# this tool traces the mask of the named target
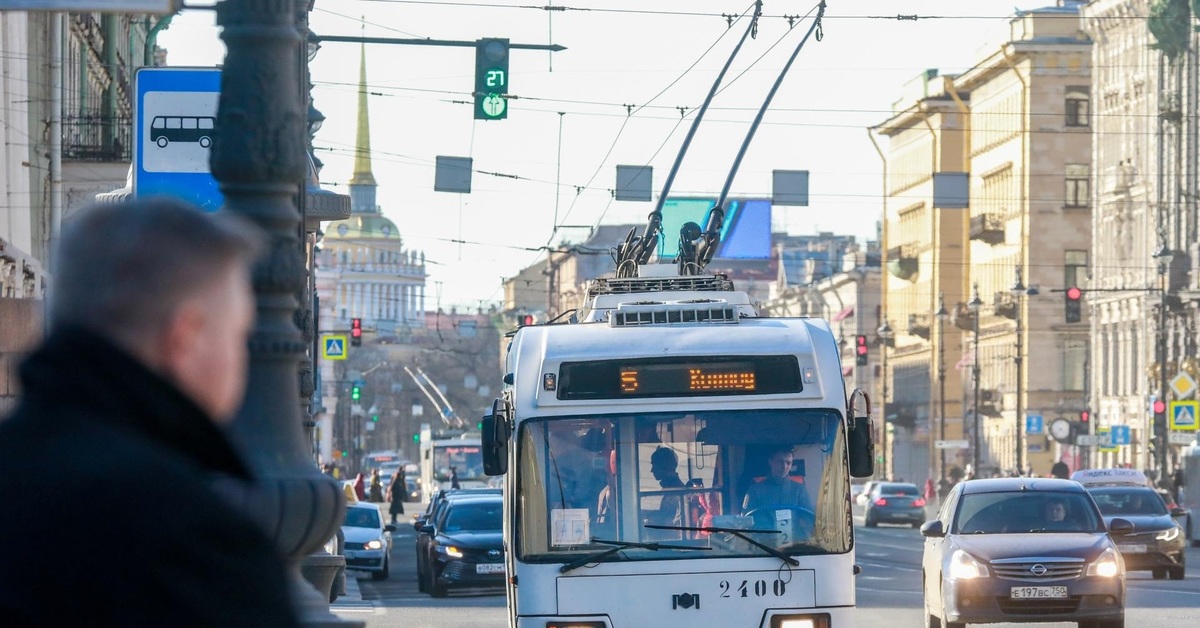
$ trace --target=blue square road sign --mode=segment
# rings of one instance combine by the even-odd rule
[[[195,204],[207,211],[216,211],[223,203],[223,197],[209,168],[209,152],[215,136],[221,74],[218,68],[140,68],[135,75],[136,96],[134,105],[133,188],[135,197],[158,195],[174,196]]]

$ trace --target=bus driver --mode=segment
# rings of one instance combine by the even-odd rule
[[[767,458],[768,476],[754,478],[748,489],[743,502],[743,513],[753,513],[756,521],[770,521],[774,515],[772,511],[776,509],[796,511],[807,534],[811,534],[811,530],[815,512],[804,483],[804,477],[799,475],[793,476],[791,472],[794,456],[791,446],[782,446],[770,449]]]

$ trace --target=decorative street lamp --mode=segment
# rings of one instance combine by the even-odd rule
[[[249,462],[260,482],[254,489],[228,492],[269,531],[289,566],[293,597],[302,621],[309,625],[326,625],[340,622],[328,609],[328,598],[302,579],[299,567],[303,560],[320,549],[338,530],[345,507],[345,497],[336,481],[317,472],[306,443],[298,399],[302,398],[300,363],[308,348],[298,323],[299,296],[305,292],[306,280],[301,240],[301,215],[294,201],[309,169],[305,137],[305,103],[301,86],[302,37],[296,21],[311,8],[311,2],[285,2],[262,0],[225,0],[215,7],[227,53],[223,67],[215,137],[211,148],[210,168],[225,198],[224,210],[243,216],[261,228],[269,246],[252,273],[258,314],[249,344],[250,356],[246,398],[232,426],[233,435],[250,457]]]
[[[939,292],[937,309],[933,315],[938,322],[938,365],[937,370],[939,386],[939,440],[946,441],[946,407],[945,384],[946,367],[945,362],[945,341],[944,328],[945,322],[949,317],[949,313],[945,307],[943,293]],[[940,479],[945,477],[945,448],[938,448],[938,472],[936,476]]]
[[[972,459],[972,471],[973,477],[979,477],[979,463],[981,459],[980,450],[980,434],[981,430],[979,405],[980,397],[979,330],[981,311],[983,303],[979,296],[977,282],[973,287],[973,295],[967,306],[973,314],[973,355],[972,374],[974,391],[972,424],[973,428]]]
[[[1169,411],[1170,406],[1167,401],[1168,381],[1167,365],[1168,355],[1166,326],[1167,322],[1168,292],[1168,276],[1169,266],[1175,254],[1166,243],[1165,238],[1152,256],[1158,261],[1157,270],[1160,281],[1160,297],[1158,335],[1157,339],[1159,358],[1159,398]],[[1167,464],[1168,430],[1166,414],[1160,422],[1156,415],[1152,418],[1154,439],[1156,443],[1156,458],[1154,464],[1158,471],[1159,482],[1168,476]]]
[[[1024,400],[1024,376],[1023,359],[1024,345],[1023,338],[1024,330],[1023,325],[1025,298],[1039,294],[1037,286],[1031,286],[1027,288],[1023,282],[1022,271],[1022,265],[1017,265],[1016,270],[1016,279],[1009,292],[1016,297],[1016,353],[1015,357],[1016,371],[1016,411],[1014,439],[1015,443],[1015,468],[1018,474],[1022,474],[1024,467],[1023,461],[1024,449],[1022,439],[1025,407]]]
[[[894,332],[886,320],[878,329],[877,333],[882,342],[881,357],[881,367],[883,379],[882,386],[882,397],[880,403],[882,417],[881,434],[882,478],[888,479],[887,466],[889,457],[887,435],[887,424],[888,410],[887,406],[888,394],[889,374],[887,368],[887,358],[890,339],[894,336]]]

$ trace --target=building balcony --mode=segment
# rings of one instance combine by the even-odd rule
[[[919,268],[919,260],[914,249],[911,245],[903,245],[888,249],[888,272],[899,279],[910,280],[917,275]]]
[[[63,117],[62,157],[71,160],[121,163],[131,161],[132,137],[131,117],[99,114],[84,114]]]
[[[996,315],[1012,320],[1016,319],[1018,312],[1018,305],[1013,295],[1007,292],[995,292],[993,302],[993,310]]]
[[[909,334],[928,340],[930,339],[931,321],[931,316],[927,314],[910,314],[908,320],[908,325],[907,330]]]
[[[971,240],[978,240],[993,246],[1005,242],[1004,223],[999,214],[985,213],[970,217],[969,236]]]

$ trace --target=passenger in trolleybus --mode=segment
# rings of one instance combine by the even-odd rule
[[[681,413],[632,413],[619,415],[548,417],[523,421],[517,439],[517,462],[521,470],[516,507],[516,549],[523,561],[570,561],[618,543],[628,546],[604,560],[646,560],[844,553],[849,550],[853,524],[848,515],[848,469],[843,455],[845,434],[840,413],[832,410],[746,409]],[[603,442],[593,442],[596,433],[603,433]],[[662,542],[656,549],[637,547]],[[782,452],[778,443],[792,443]],[[772,456],[777,470],[770,473]]]

